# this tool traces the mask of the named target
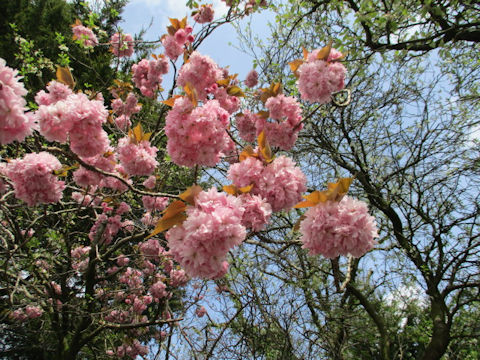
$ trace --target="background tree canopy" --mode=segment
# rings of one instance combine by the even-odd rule
[[[356,177],[349,193],[367,202],[379,226],[378,245],[361,258],[339,257],[332,259],[307,255],[295,227],[304,210],[275,213],[268,229],[250,234],[244,244],[230,253],[230,273],[216,281],[196,281],[173,293],[172,299],[149,307],[147,314],[158,321],[137,337],[153,349],[148,358],[209,359],[478,359],[480,331],[479,150],[480,6],[474,1],[382,1],[356,0],[312,1],[286,0],[269,2],[269,10],[276,14],[269,33],[258,37],[248,27],[237,25],[240,47],[252,56],[263,87],[281,81],[285,95],[300,97],[289,62],[303,58],[302,48],[311,51],[333,41],[333,47],[348,54],[344,62],[348,70],[346,89],[336,94],[332,103],[325,105],[302,102],[304,126],[292,154],[308,178],[309,192],[341,177]],[[94,320],[112,304],[103,304],[93,288],[108,283],[109,277],[96,278],[95,267],[83,277],[72,275],[70,251],[78,239],[89,245],[87,236],[95,213],[87,209],[70,214],[67,202],[30,211],[21,206],[1,207],[2,233],[2,269],[0,273],[1,316],[0,358],[25,359],[106,359],[105,349],[122,342],[125,328],[101,326]],[[106,46],[84,51],[69,37],[75,17],[96,27],[105,43],[116,30],[125,0],[106,2],[93,13],[79,1],[68,3],[60,0],[5,1],[0,4],[0,53],[10,67],[20,68],[33,95],[54,77],[55,65],[70,65],[81,90],[96,89],[108,99],[114,80],[130,80],[129,61],[116,62]],[[214,170],[181,168],[172,164],[165,150],[165,137],[160,131],[152,140],[159,152],[162,192],[181,192],[199,176],[203,186],[226,184],[227,163],[222,163]],[[30,298],[52,279],[62,286],[63,309],[53,310],[51,323],[32,324],[18,325],[7,316],[14,297]],[[143,214],[139,195],[130,193],[124,196],[136,209],[129,215],[138,232],[123,235],[117,249],[133,255],[148,232],[138,220]],[[155,131],[163,127],[167,107],[145,97],[139,117],[147,130]],[[1,149],[2,159],[44,146],[37,137],[26,145],[26,149],[10,146]],[[11,294],[12,284],[39,278],[31,293]],[[47,261],[54,270],[48,281],[33,270],[36,260]],[[115,250],[101,249],[102,270],[117,263]],[[198,38],[203,39],[223,21],[204,27]],[[37,229],[32,241],[25,238],[20,229]],[[196,307],[204,304],[208,316],[194,317]],[[181,322],[161,322],[166,310]],[[152,49],[146,46],[137,52],[138,58],[147,56]],[[18,276],[20,267],[29,277]]]

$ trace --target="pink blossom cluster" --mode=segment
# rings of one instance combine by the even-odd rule
[[[192,35],[193,29],[189,24],[183,28],[177,29],[173,35],[169,34],[165,35],[162,39],[162,43],[165,49],[165,55],[174,62],[184,51],[184,46],[189,44],[194,41],[194,36]]]
[[[82,25],[74,25],[76,26],[72,26],[73,38],[74,40],[78,40],[85,47],[93,47],[97,45],[98,45],[98,40],[96,36],[91,29]]]
[[[89,246],[79,246],[74,249],[71,250],[72,265],[72,269],[79,272],[83,272],[87,269],[89,262],[89,258],[88,256],[91,249],[91,247]]]
[[[57,203],[62,197],[62,192],[65,187],[64,181],[59,181],[53,173],[55,170],[59,170],[62,166],[58,159],[54,156],[46,152],[32,153],[27,154],[21,159],[14,159],[7,165],[6,174],[12,181],[16,197],[26,202],[30,207],[42,203]]]
[[[120,231],[124,225],[121,220],[121,215],[109,216],[105,214],[100,214],[96,221],[90,230],[89,234],[89,238],[92,243],[95,242],[107,244],[107,245],[111,243],[116,234]]]
[[[215,82],[208,90],[208,92],[211,92],[215,99],[219,102],[220,106],[224,109],[230,114],[232,114],[238,110],[240,105],[240,101],[238,97],[229,95],[225,87],[219,87]]]
[[[270,217],[272,213],[272,208],[270,204],[264,199],[258,195],[253,195],[248,193],[240,196],[241,201],[245,211],[242,218],[242,225],[254,231],[258,231],[262,230],[269,221]]]
[[[127,136],[119,140],[117,148],[118,159],[119,159],[121,165],[127,174],[132,175],[148,175],[152,174],[158,164],[156,160],[156,155],[158,150],[155,146],[151,146],[150,142],[146,140],[143,140],[138,143],[132,141],[131,137]]]
[[[241,223],[244,211],[241,200],[225,193],[219,193],[214,187],[209,190],[200,192],[195,199],[195,206],[187,207],[187,218],[183,223],[172,228],[166,233],[170,253],[174,258],[186,271],[189,276],[211,279],[222,277],[228,269],[226,258],[229,250],[242,243],[246,235],[246,229]]]
[[[6,66],[6,61],[0,57],[0,144],[8,144],[14,141],[23,141],[25,137],[31,134],[34,127],[33,118],[26,113],[26,102],[24,98],[27,92],[23,84],[19,80],[22,78],[18,76],[18,71]]]
[[[141,184],[146,187],[146,188],[151,190],[155,188],[156,182],[156,177],[155,175],[151,175]]]
[[[53,80],[48,84],[46,88],[47,92],[44,90],[40,90],[35,96],[35,100],[38,105],[49,105],[54,104],[59,101],[67,99],[69,95],[73,94],[72,90],[66,85],[57,81]]]
[[[10,317],[15,320],[18,321],[22,322],[28,319],[34,319],[42,316],[43,312],[43,309],[38,306],[35,306],[29,305],[24,308],[21,308],[17,309],[10,313]]]
[[[129,57],[133,54],[134,50],[134,42],[133,37],[129,34],[117,33],[111,36],[110,42],[111,46],[111,50],[115,56],[120,57]]]
[[[177,84],[183,87],[189,84],[195,88],[199,100],[204,102],[207,98],[207,89],[210,87],[223,77],[223,72],[211,58],[196,51],[194,51],[191,55],[188,62],[181,67],[177,80]]]
[[[106,122],[108,113],[104,106],[102,101],[96,100],[91,100],[83,93],[69,95],[66,99],[58,101],[49,105],[41,105],[35,114],[35,119],[39,122],[40,128],[40,132],[47,140],[51,141],[66,142],[69,136],[71,150],[81,157],[91,157],[103,153],[107,148],[109,144],[108,136],[101,126]]]
[[[204,306],[200,306],[195,310],[195,314],[199,317],[200,317],[200,318],[204,316],[207,312],[206,308]]]
[[[258,83],[258,74],[253,68],[247,75],[245,80],[244,82],[245,86],[251,88],[257,85]]]
[[[139,105],[136,96],[132,93],[128,93],[128,94],[124,102],[121,98],[117,98],[112,101],[112,108],[114,112],[118,115],[125,115],[129,117],[137,113],[141,110],[141,105]]]
[[[93,190],[97,188],[109,188],[120,191],[124,191],[128,188],[123,182],[116,178],[104,175],[94,171],[88,170],[81,165],[73,174],[73,179],[76,183],[79,186]],[[109,147],[106,153],[98,155],[92,157],[82,158],[84,162],[106,172],[120,175],[120,171],[124,169],[119,164],[118,166],[113,152],[113,148]],[[86,199],[92,200],[89,194]]]
[[[145,97],[154,98],[155,92],[161,89],[162,76],[168,72],[168,61],[163,55],[151,60],[143,59],[138,63],[132,66],[133,78],[135,85]]]
[[[223,151],[229,148],[230,144],[230,140],[226,130],[229,124],[229,113],[222,108],[217,100],[210,100],[206,102],[201,106],[194,109],[189,99],[185,97],[176,99],[173,107],[167,115],[166,120],[165,132],[168,138],[167,145],[167,150],[172,159],[176,164],[191,167],[197,165],[213,166],[219,162]]]
[[[122,358],[126,356],[130,357],[131,359],[135,359],[139,356],[145,356],[148,354],[148,350],[147,346],[142,345],[137,339],[135,339],[128,343],[123,344],[117,348],[115,353],[112,351],[107,351],[107,355],[111,356],[115,356],[118,358]]]
[[[317,59],[317,55],[320,50],[318,49],[307,55],[307,61],[298,68],[299,77],[297,82],[297,86],[300,92],[302,99],[311,102],[317,102],[321,104],[325,104],[331,101],[331,97],[332,93],[342,90],[344,87],[346,72],[345,66],[339,62],[332,61],[339,58],[343,55],[336,50],[332,48],[329,56],[326,61]]]
[[[266,136],[270,144],[283,150],[290,150],[293,146],[297,138],[299,131],[303,128],[301,112],[301,109],[299,104],[294,97],[287,97],[282,94],[280,94],[274,97],[270,97],[266,102],[265,105],[269,111],[269,117],[275,121],[271,122],[264,122],[264,128],[261,128],[261,122],[257,122],[257,135],[263,130],[265,130]]]
[[[142,202],[144,207],[147,211],[162,211],[167,207],[169,200],[169,198],[165,197],[143,196],[142,198]]]
[[[250,142],[254,142],[257,135],[257,128],[261,128],[264,127],[265,120],[258,115],[250,112],[247,108],[243,113],[237,114],[235,118],[236,125],[239,132],[239,136],[244,140]]]
[[[214,17],[214,10],[212,4],[208,4],[206,5],[201,5],[199,9],[197,11],[193,16],[193,18],[196,22],[201,24],[206,23],[212,22]]]
[[[374,239],[378,236],[375,218],[368,213],[368,207],[366,203],[346,196],[339,202],[331,202],[321,203],[311,208],[305,213],[305,217],[300,226],[302,247],[308,249],[311,255],[321,254],[327,258],[334,258],[340,255],[346,255],[350,254],[355,257],[360,257],[368,251],[372,249],[376,243]]]
[[[296,165],[294,161],[285,156],[279,156],[266,166],[258,159],[250,157],[241,162],[234,164],[229,168],[228,177],[236,187],[244,187],[249,185],[253,185],[251,193],[262,197],[271,205],[273,213],[283,210],[288,210],[302,199],[301,195],[306,191],[306,177]]]

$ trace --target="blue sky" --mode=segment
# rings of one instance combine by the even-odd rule
[[[148,28],[145,38],[145,40],[156,40],[162,35],[166,33],[166,26],[170,24],[168,18],[181,18],[192,13],[185,5],[186,1],[180,0],[131,0],[122,15],[125,20],[121,25],[124,32],[133,34],[139,32],[142,27]],[[198,50],[203,54],[208,55],[221,66],[224,67],[230,65],[230,73],[239,73],[239,78],[243,80],[248,71],[252,68],[252,58],[228,43],[234,44],[238,42],[236,32],[232,25],[225,24],[212,33],[201,46]],[[250,19],[255,33],[264,34],[268,34],[267,21],[273,19],[273,15],[265,11],[252,15],[242,20],[243,26],[247,26]],[[215,11],[215,20],[226,14],[227,8],[223,2],[219,0],[212,0],[207,2],[213,4]],[[194,33],[200,29],[200,24],[195,24]],[[157,52],[163,52],[162,47]],[[188,23],[193,24],[192,19]]]

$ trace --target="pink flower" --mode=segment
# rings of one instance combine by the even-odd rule
[[[42,316],[44,310],[37,306],[33,306],[29,305],[30,306],[26,306],[25,311],[26,314],[29,319],[34,319],[39,317]]]
[[[161,281],[159,281],[155,283],[150,287],[149,292],[153,297],[157,302],[160,298],[166,297],[168,296],[168,292],[166,290],[166,285]]]
[[[315,59],[319,49],[311,52],[307,58],[307,62],[301,65],[298,69],[299,77],[297,81],[297,85],[302,99],[311,102],[316,102],[323,104],[330,102],[332,93],[343,90],[346,73],[346,68],[339,62],[330,62],[342,56],[337,50],[332,49],[329,57],[327,61]]]
[[[246,110],[242,113],[236,115],[235,119],[238,131],[241,138],[246,141],[251,142],[255,141],[255,138],[257,134],[257,128],[263,128],[264,119],[262,119],[256,114],[251,113],[249,110]]]
[[[112,108],[115,113],[120,116],[125,115],[129,117],[137,113],[141,110],[141,105],[139,105],[136,97],[134,93],[128,93],[124,103],[121,98],[115,98],[112,102]]]
[[[258,73],[254,70],[252,69],[247,75],[247,76],[244,83],[246,84],[244,85],[250,88],[251,88],[257,85],[258,81]]]
[[[155,92],[161,89],[162,75],[168,73],[168,61],[163,55],[157,59],[152,60],[142,59],[139,63],[132,66],[133,78],[136,87],[140,90],[143,95],[150,98],[154,98]]]
[[[209,5],[202,5],[197,12],[193,15],[193,19],[198,23],[202,24],[205,23],[212,22],[214,17],[214,12],[213,8],[211,4],[207,4]]]
[[[374,240],[378,235],[375,218],[368,214],[368,208],[366,203],[346,196],[339,202],[332,202],[322,203],[309,209],[305,214],[306,218],[302,222],[300,227],[302,247],[308,249],[311,255],[321,254],[328,258],[334,258],[340,255],[346,255],[350,254],[355,257],[360,257],[373,248],[376,243]]]
[[[262,196],[271,206],[274,213],[283,210],[287,210],[300,201],[302,193],[306,191],[306,177],[290,158],[283,156],[279,156],[271,163],[264,167],[262,162],[256,158],[250,157],[239,163],[232,165],[228,172],[228,178],[233,181],[233,184],[238,187],[242,187],[254,184],[250,194]]]
[[[38,105],[51,105],[61,100],[64,100],[73,93],[71,89],[66,85],[57,81],[53,80],[48,84],[46,88],[48,92],[42,90],[37,93],[35,97],[35,100]]]
[[[207,191],[203,191],[198,194],[195,200],[195,206],[187,207],[187,218],[183,223],[172,228],[166,234],[171,255],[186,271],[190,276],[211,279],[222,277],[228,269],[228,264],[225,260],[229,250],[243,241],[246,234],[245,228],[241,223],[244,210],[242,206],[241,200],[225,193],[219,193],[214,187]]]
[[[122,57],[129,57],[133,54],[134,50],[134,43],[133,38],[130,34],[116,33],[110,38],[111,50],[115,56]]]
[[[207,313],[207,311],[204,306],[200,306],[199,308],[198,306],[195,312],[196,315],[201,318],[202,317]]]
[[[165,55],[173,61],[174,61],[182,54],[183,54],[184,49],[182,45],[178,44],[174,36],[168,35],[166,35],[162,40],[162,45],[164,46],[165,50]]]
[[[156,177],[154,175],[150,175],[142,184],[148,189],[150,189],[150,190],[155,188],[156,181]]]
[[[260,196],[247,193],[240,196],[240,198],[242,201],[242,205],[245,209],[242,219],[242,223],[246,228],[250,228],[254,231],[259,231],[263,229],[268,222],[272,213],[272,208],[270,204],[264,199]]]
[[[203,106],[195,108],[190,114],[184,110],[192,108],[192,104],[186,97],[176,99],[174,106],[167,115],[166,120],[165,132],[168,138],[167,145],[167,150],[172,159],[176,164],[191,167],[197,165],[213,166],[219,162],[223,151],[228,148],[230,144],[229,137],[226,131],[229,124],[229,116],[228,112],[221,108],[217,100],[208,100]]]
[[[194,51],[191,55],[188,62],[183,65],[180,70],[177,81],[178,85],[183,87],[187,85],[188,83],[195,88],[199,100],[205,101],[207,97],[206,89],[208,88],[222,78],[222,71],[214,61],[210,57],[203,55],[196,51]]]
[[[24,158],[20,160],[16,159],[11,161],[7,166],[6,171],[7,176],[12,180],[16,197],[26,202],[30,207],[41,203],[57,203],[62,197],[62,192],[65,186],[65,182],[59,181],[52,171],[59,170],[62,166],[56,157],[46,152],[26,154]]]
[[[92,47],[98,45],[98,40],[96,36],[91,29],[82,25],[75,25],[77,26],[72,26],[73,35],[73,39],[76,40],[80,41],[81,44],[85,47]]]
[[[5,60],[0,58],[0,144],[4,145],[16,141],[23,141],[26,136],[30,135],[35,127],[33,118],[29,115],[25,113],[26,109],[26,102],[24,98],[27,92],[23,84],[19,81],[21,77],[17,76],[18,71],[6,66]]]
[[[144,208],[148,211],[162,211],[167,207],[169,200],[169,198],[165,197],[143,196],[142,199],[143,204]]]
[[[149,141],[144,140],[137,144],[132,142],[130,137],[126,137],[119,140],[117,148],[118,158],[125,171],[130,175],[150,175],[158,164],[155,158],[158,150],[155,146],[151,146]]]

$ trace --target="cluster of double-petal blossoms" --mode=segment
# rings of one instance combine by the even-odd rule
[[[200,24],[212,22],[214,17],[214,10],[212,4],[203,4],[205,5],[201,5],[199,9],[194,13],[193,18],[196,22]]]
[[[76,25],[72,25],[73,39],[79,41],[85,47],[93,47],[97,45],[98,45],[98,40],[96,36],[91,29],[80,24]]]
[[[187,206],[187,218],[183,223],[172,228],[166,233],[170,253],[174,258],[186,271],[189,276],[211,279],[222,277],[228,269],[226,258],[229,250],[242,243],[246,235],[246,228],[241,224],[244,211],[241,200],[225,193],[219,193],[214,187],[209,190],[200,192],[195,199],[195,206]]]
[[[118,141],[117,152],[119,161],[126,173],[130,175],[148,175],[152,174],[158,164],[156,160],[156,155],[158,150],[155,146],[151,146],[150,142],[145,140],[138,142],[134,142],[131,137],[124,137]]]
[[[129,57],[133,55],[134,49],[134,42],[133,38],[130,34],[116,33],[111,37],[110,42],[111,46],[111,50],[115,56],[120,57]]]
[[[6,66],[5,60],[0,58],[0,144],[8,144],[14,141],[23,141],[25,137],[31,134],[34,127],[33,119],[26,112],[26,102],[24,98],[27,92],[23,84],[19,80],[22,78],[18,76],[18,71]]]
[[[234,164],[229,168],[228,177],[238,188],[253,185],[250,192],[255,195],[259,195],[265,199],[271,206],[273,212],[290,209],[301,200],[301,196],[306,190],[306,178],[301,169],[297,167],[294,161],[285,156],[279,156],[270,163],[265,166],[262,161],[254,157],[250,157],[238,163]]]
[[[155,92],[161,88],[162,76],[168,72],[168,60],[163,56],[151,60],[143,59],[138,63],[132,66],[133,78],[135,85],[145,97],[154,98]]]
[[[162,43],[165,49],[165,55],[174,62],[177,58],[184,53],[184,46],[188,45],[194,41],[194,38],[192,34],[193,28],[189,25],[187,25],[183,28],[176,29],[176,30],[173,34],[169,34],[165,35],[162,39]]]
[[[358,258],[373,248],[376,243],[374,239],[378,236],[375,218],[368,213],[368,208],[366,203],[346,196],[339,202],[329,201],[325,203],[321,203],[309,209],[305,214],[305,218],[301,223],[300,228],[302,247],[308,249],[311,255],[316,255],[320,254],[328,258],[334,258],[340,255],[351,255]]]
[[[66,97],[55,102],[47,97],[47,94],[43,92],[36,97],[37,101],[41,101],[40,105],[34,116],[40,126],[40,132],[47,140],[51,141],[66,142],[68,138],[70,141],[70,147],[73,152],[82,157],[91,157],[105,152],[109,144],[107,133],[102,129],[102,124],[106,122],[108,116],[108,112],[103,104],[103,101],[97,100],[91,100],[83,93],[71,94]],[[59,85],[54,85],[50,89],[56,89]],[[66,90],[60,94],[67,95]],[[59,95],[52,95],[56,99]]]
[[[191,167],[197,165],[215,166],[219,162],[224,150],[228,149],[231,141],[226,131],[229,124],[229,113],[221,107],[217,100],[210,100],[206,102],[201,106],[194,108],[190,100],[186,97],[182,97],[176,99],[173,107],[167,115],[166,120],[165,132],[168,138],[167,146],[167,150],[172,159],[176,164]]]
[[[339,62],[334,60],[340,59],[343,55],[335,49],[331,49],[330,53],[326,60],[321,60],[317,58],[320,48],[308,54],[306,61],[298,69],[299,78],[297,84],[302,99],[311,102],[317,102],[321,104],[325,104],[331,101],[331,97],[332,93],[342,90],[344,87],[346,72],[345,66]]]
[[[65,186],[64,182],[59,180],[53,173],[55,170],[59,170],[62,166],[58,159],[52,155],[46,152],[26,154],[24,158],[20,159],[16,159],[7,164],[6,171],[6,175],[12,180],[16,197],[26,202],[30,207],[41,203],[56,203],[61,199],[63,190]]]

